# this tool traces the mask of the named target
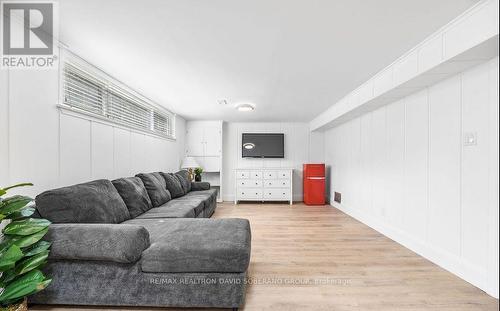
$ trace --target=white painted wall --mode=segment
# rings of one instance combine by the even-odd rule
[[[57,108],[59,93],[58,70],[21,70],[13,71],[0,70],[0,185],[5,186],[13,183],[31,181],[36,185],[32,188],[23,188],[20,192],[34,196],[42,191],[56,187],[69,185],[101,178],[109,179],[132,176],[139,172],[160,171],[173,171],[179,168],[184,149],[185,121],[178,116],[176,124],[177,140],[173,141],[148,135],[72,113],[62,111]]]
[[[223,184],[224,188],[223,199],[226,201],[233,201],[235,188],[234,170],[238,168],[246,168],[285,167],[294,169],[293,180],[293,194],[294,200],[301,201],[303,196],[302,191],[302,165],[305,163],[322,163],[324,152],[323,139],[324,133],[310,132],[308,123],[282,123],[278,122],[268,123],[246,123],[232,122],[224,124],[223,137]],[[249,159],[241,157],[241,134],[246,132],[267,133],[285,133],[285,159]]]
[[[342,193],[342,203],[335,206],[420,254],[486,291],[498,298],[498,150],[499,146],[498,125],[498,57],[492,60],[407,97],[334,128],[325,133],[325,162],[332,168],[331,189]],[[463,134],[467,132],[477,132],[478,142],[476,146],[463,146]]]

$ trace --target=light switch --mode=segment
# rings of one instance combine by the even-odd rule
[[[477,133],[475,132],[465,132],[464,135],[464,146],[473,146],[477,145]]]

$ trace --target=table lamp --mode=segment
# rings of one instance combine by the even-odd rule
[[[195,168],[201,167],[200,166],[194,157],[187,156],[183,159],[181,167],[183,169],[187,169],[187,172],[188,170],[190,180],[192,181],[194,176],[193,171],[194,167]]]

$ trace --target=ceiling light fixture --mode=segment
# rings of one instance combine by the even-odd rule
[[[236,109],[241,112],[249,112],[254,110],[256,108],[251,104],[241,104],[237,106]]]

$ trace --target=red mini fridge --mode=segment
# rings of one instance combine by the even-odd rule
[[[303,164],[303,193],[304,203],[307,205],[325,205],[325,164]]]

